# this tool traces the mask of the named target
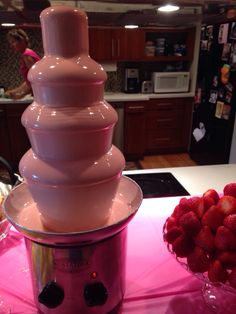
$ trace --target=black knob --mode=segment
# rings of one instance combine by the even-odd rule
[[[56,282],[52,281],[48,283],[47,284],[42,290],[38,297],[38,301],[43,304],[47,307],[50,308],[55,308],[60,305],[63,301],[64,297],[64,292],[63,290]]]
[[[104,305],[106,302],[108,297],[108,293],[107,290],[104,285],[100,282],[96,282],[96,283],[89,284],[85,286],[84,291],[84,296],[87,306],[91,307],[99,305]]]

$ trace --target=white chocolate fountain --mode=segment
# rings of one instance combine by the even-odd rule
[[[117,313],[121,306],[125,290],[125,269],[127,225],[136,213],[142,201],[142,191],[136,183],[121,174],[125,164],[124,157],[118,149],[112,145],[113,128],[117,120],[116,111],[103,99],[104,83],[106,75],[102,67],[88,56],[88,31],[86,14],[71,7],[58,6],[48,8],[42,12],[41,19],[45,56],[30,69],[29,77],[34,93],[34,102],[27,108],[22,117],[22,121],[28,133],[32,147],[23,157],[20,163],[20,171],[25,181],[10,192],[4,203],[5,215],[17,229],[24,234],[36,306],[42,314],[94,314]]]
[[[103,68],[88,56],[88,33],[87,16],[82,11],[58,6],[43,11],[41,15],[42,29],[45,57],[31,68],[28,77],[32,85],[34,96],[34,102],[27,108],[22,117],[22,122],[27,131],[32,147],[23,157],[20,163],[20,173],[24,178],[40,213],[42,222],[47,229],[58,232],[66,232],[88,230],[104,226],[110,218],[111,209],[125,163],[123,155],[112,143],[113,128],[117,120],[117,115],[114,109],[103,99],[104,85],[106,74]]]

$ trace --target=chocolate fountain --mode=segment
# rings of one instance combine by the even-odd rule
[[[137,211],[142,201],[142,193],[137,183],[121,175],[125,164],[124,156],[112,143],[113,128],[117,120],[117,113],[103,98],[106,75],[102,67],[88,56],[88,33],[87,16],[83,11],[70,7],[56,6],[45,9],[40,15],[45,55],[43,59],[36,63],[31,69],[28,76],[34,93],[34,102],[27,108],[22,117],[22,122],[27,131],[32,147],[21,159],[19,169],[25,181],[10,192],[4,204],[6,216],[19,231],[24,234],[29,261],[36,305],[41,313],[53,313],[58,314],[117,313],[122,303],[125,287],[126,227]]]

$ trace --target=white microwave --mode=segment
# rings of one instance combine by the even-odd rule
[[[154,72],[152,75],[154,93],[169,93],[188,92],[189,90],[189,83],[190,77],[189,72]]]

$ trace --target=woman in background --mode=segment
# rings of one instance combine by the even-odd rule
[[[28,47],[29,43],[29,38],[25,31],[21,29],[11,29],[7,35],[7,39],[12,49],[16,52],[21,54],[20,65],[20,72],[23,79],[23,83],[19,86],[13,89],[6,91],[5,96],[14,99],[18,99],[22,98],[26,95],[32,93],[31,85],[27,78],[28,71],[32,67],[34,63],[41,59],[38,54]]]

